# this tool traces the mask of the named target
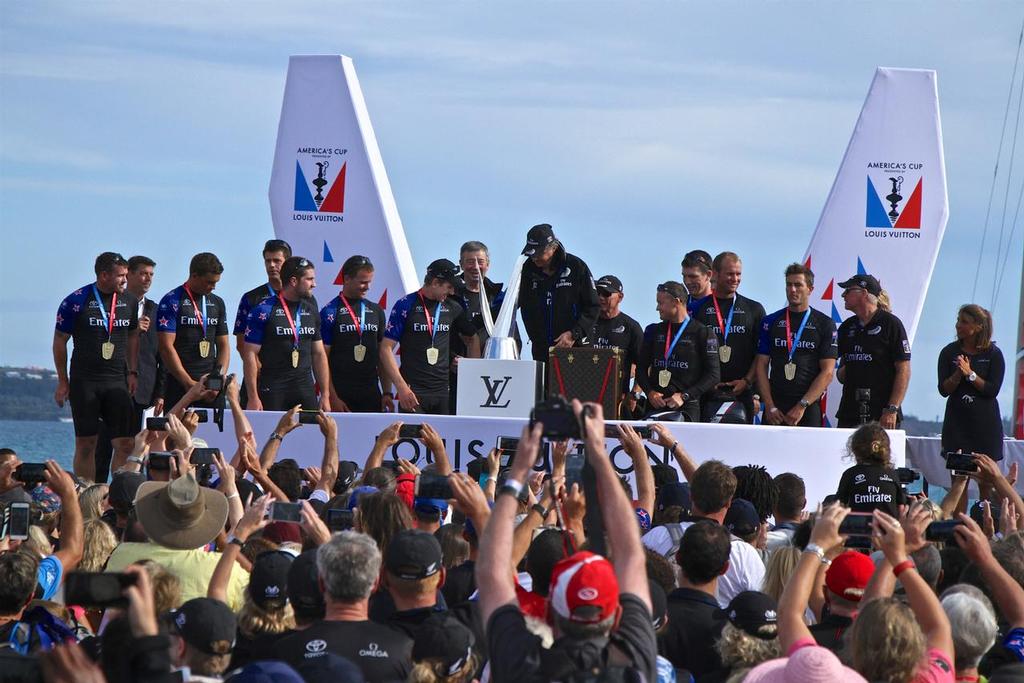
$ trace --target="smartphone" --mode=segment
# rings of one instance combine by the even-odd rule
[[[190,463],[196,465],[210,465],[214,464],[214,456],[220,454],[220,448],[193,448],[190,458]]]
[[[64,586],[66,604],[90,608],[104,609],[110,607],[124,607],[129,604],[123,593],[124,588],[136,584],[136,579],[135,575],[110,572],[84,572],[74,571],[66,574]]]
[[[515,437],[498,436],[496,440],[496,444],[495,448],[500,451],[506,451],[514,453],[517,449],[521,438]]]
[[[146,429],[149,431],[168,431],[168,417],[149,417],[146,421]]]
[[[870,537],[872,534],[872,523],[873,517],[872,513],[858,512],[850,512],[843,520],[838,531],[840,535],[851,536],[866,536]]]
[[[582,473],[585,462],[585,455],[573,452],[568,454],[566,460],[566,488],[570,490],[573,484],[579,484],[582,490],[583,485]]]
[[[271,504],[270,515],[270,520],[275,521],[294,523],[301,523],[301,504],[288,502],[275,502]]]
[[[223,390],[224,382],[224,376],[216,375],[207,377],[205,384],[206,389],[219,392]]]
[[[404,424],[400,426],[399,433],[399,438],[407,439],[412,438],[418,438],[421,436],[422,424]]]
[[[170,459],[174,456],[169,452],[151,452],[148,457],[148,469],[153,470],[166,471],[170,470]]]
[[[977,472],[980,468],[972,454],[965,453],[948,452],[944,454],[945,458],[946,469],[957,472]]]
[[[954,520],[944,520],[932,522],[926,527],[925,534],[925,540],[932,542],[957,543],[953,532],[956,527],[964,523],[960,520],[952,519]]]
[[[320,410],[299,410],[298,420],[299,424],[318,424],[317,418],[320,414]]]
[[[416,497],[447,500],[453,498],[452,490],[447,475],[438,475],[430,473],[422,473],[416,477],[414,492]]]
[[[904,485],[910,484],[920,479],[921,475],[919,472],[907,467],[901,467],[896,469],[899,484]]]
[[[198,418],[198,423],[207,423],[209,420],[209,414],[207,410],[201,409],[193,409],[189,411],[195,414]]]
[[[650,425],[638,425],[632,424],[630,425],[641,439],[650,439],[652,431]],[[616,424],[605,423],[605,437],[617,439],[619,438],[619,433]]]
[[[9,503],[7,510],[7,537],[13,540],[24,540],[28,538],[30,522],[30,504],[22,502]]]
[[[326,522],[328,527],[332,532],[336,532],[350,530],[353,526],[353,511],[345,509],[327,509]]]
[[[46,481],[45,473],[46,467],[44,463],[21,463],[14,471],[14,479],[26,485],[34,486],[38,484]]]

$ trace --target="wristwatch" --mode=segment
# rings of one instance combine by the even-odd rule
[[[543,507],[540,503],[532,505],[531,509],[539,515],[543,520],[548,516],[549,511]]]
[[[884,408],[884,412],[893,414],[898,412],[899,408],[896,404],[889,404]]]
[[[135,464],[142,465],[144,464],[143,459],[137,456],[132,455],[127,458],[127,461]]]
[[[283,441],[283,436],[275,432],[269,436],[268,441],[276,440]]]
[[[816,544],[812,543],[807,543],[803,552],[808,553],[812,553],[816,555],[821,563],[829,566],[832,562],[825,557],[825,550]]]
[[[968,381],[973,383],[977,378],[977,374],[974,370],[967,377]]]
[[[510,478],[506,478],[502,487],[498,490],[497,495],[501,495],[505,494],[510,495],[515,498],[518,498],[523,489],[524,485],[516,480]]]
[[[811,404],[811,402],[806,400],[807,399],[801,399],[799,402],[800,407],[804,408],[804,409],[808,408]]]

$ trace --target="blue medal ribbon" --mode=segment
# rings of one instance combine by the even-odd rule
[[[116,316],[116,290],[112,296],[112,308],[111,315],[108,323],[108,316],[106,311],[99,291],[94,283],[92,289],[101,313],[104,328],[108,330],[108,342],[112,335],[113,323]]]
[[[672,341],[670,347],[668,344],[668,336],[666,336],[665,367],[668,368],[667,362],[679,340],[690,322],[692,318],[688,316],[678,330]],[[668,330],[670,333],[671,323],[668,323]]]
[[[803,332],[809,318],[811,310],[810,306],[805,313],[788,352],[788,362],[792,362],[793,357],[797,348]],[[787,331],[787,340],[788,342],[789,324],[789,311],[788,308],[786,313]]]

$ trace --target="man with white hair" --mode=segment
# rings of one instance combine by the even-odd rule
[[[983,656],[994,644],[998,629],[994,610],[991,603],[978,588],[965,584],[959,584],[948,589],[942,598],[941,604],[949,619],[952,630],[955,654],[955,670],[957,680],[977,680],[979,675],[977,668]]]
[[[900,407],[910,380],[910,346],[905,328],[898,317],[879,307],[878,301],[882,291],[879,281],[870,274],[854,276],[840,284],[846,309],[855,314],[841,324],[838,331],[838,341],[840,365],[837,376],[844,388],[837,415],[838,427],[855,427],[861,422],[860,405],[862,401],[867,403],[869,421],[878,421],[885,429],[894,429],[899,426],[902,416]],[[864,390],[870,391],[870,396],[862,398],[857,395]]]

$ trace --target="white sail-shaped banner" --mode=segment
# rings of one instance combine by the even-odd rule
[[[854,275],[868,273],[877,277],[891,298],[894,313],[903,321],[912,345],[919,319],[948,218],[948,202],[936,74],[934,70],[879,68],[876,73],[804,259],[815,273],[815,289],[811,296],[811,305],[832,316],[837,325],[851,313],[844,310],[839,283]],[[832,425],[842,388],[835,381],[829,390],[826,413]]]
[[[272,219],[276,236],[289,242],[295,255],[304,256],[316,265],[318,300],[325,304],[340,291],[342,263],[351,255],[366,255],[374,265],[376,276],[369,296],[386,307],[417,287],[417,280],[412,258],[352,60],[342,55],[296,56],[290,57],[269,191]]]

